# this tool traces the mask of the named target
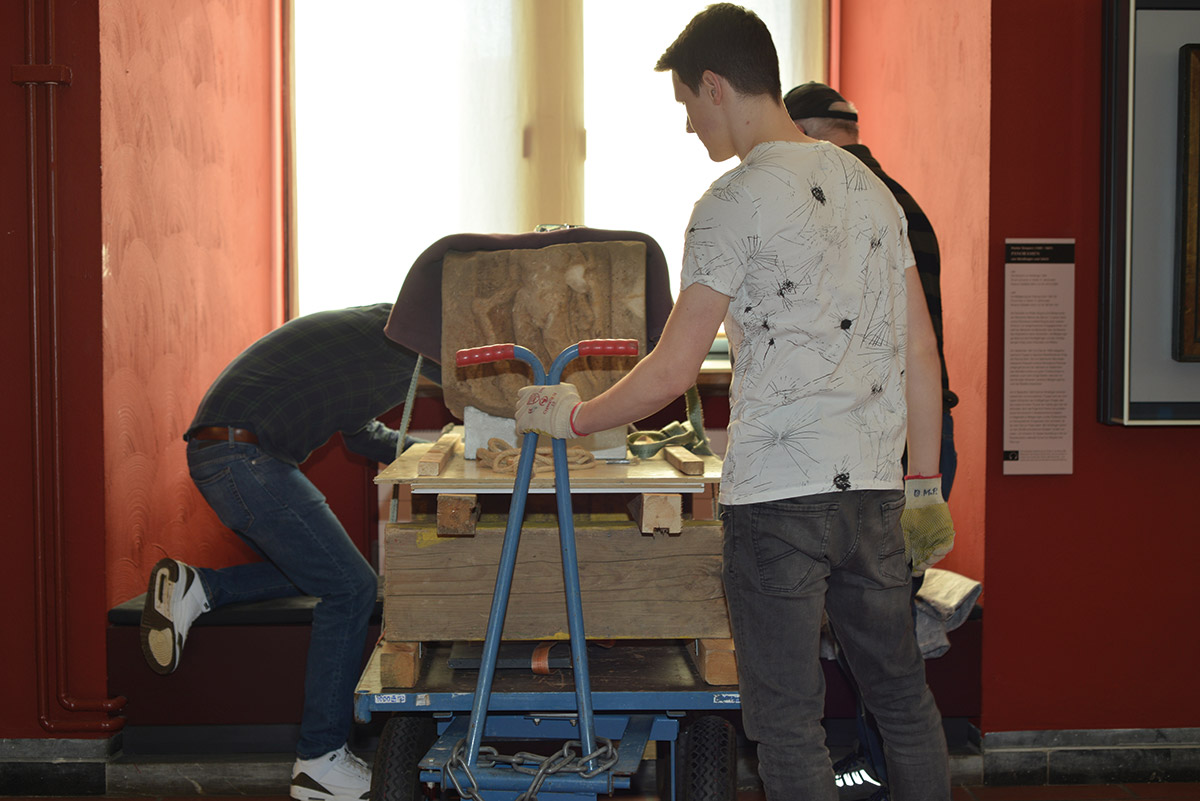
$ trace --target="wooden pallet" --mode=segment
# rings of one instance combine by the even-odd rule
[[[576,515],[575,528],[585,629],[590,640],[680,640],[689,643],[688,653],[702,678],[713,685],[736,684],[736,669],[721,576],[722,531],[715,519],[715,488],[720,476],[720,459],[674,451],[649,459],[572,471],[572,494],[613,493],[629,494],[628,517]],[[381,669],[387,687],[407,688],[417,680],[424,642],[478,640],[484,637],[504,532],[504,519],[480,515],[480,494],[512,493],[513,476],[493,472],[463,455],[459,429],[445,432],[438,442],[412,447],[379,475],[376,482],[400,484],[402,516],[386,527],[383,546],[385,583]],[[506,641],[552,641],[568,639],[557,524],[526,515],[503,635]],[[436,495],[436,514],[412,514],[411,494]],[[553,492],[553,474],[549,471],[532,479],[531,492]]]

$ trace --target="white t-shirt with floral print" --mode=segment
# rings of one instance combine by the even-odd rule
[[[840,490],[903,488],[900,459],[907,434],[904,377],[906,336],[905,268],[914,264],[902,211],[884,185],[856,157],[829,143],[766,142],[755,147],[738,166],[718,179],[696,204],[687,230],[681,286],[700,283],[732,298],[725,325],[734,363],[729,434],[720,498],[723,504],[745,504]]]

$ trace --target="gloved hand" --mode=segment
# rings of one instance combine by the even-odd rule
[[[519,390],[515,417],[517,434],[522,435],[531,431],[561,439],[573,439],[584,435],[575,431],[572,425],[574,412],[581,402],[578,392],[573,384],[561,383],[556,385],[538,386],[527,386]]]
[[[926,569],[936,563],[953,549],[955,532],[949,509],[941,494],[941,475],[931,476],[905,476],[906,505],[901,517],[901,526],[904,534],[906,556],[915,575],[922,575]]]

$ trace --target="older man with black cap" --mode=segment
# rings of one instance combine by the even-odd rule
[[[860,142],[857,109],[834,89],[825,84],[813,81],[795,87],[784,96],[784,103],[797,128],[809,136],[831,142],[854,155],[883,181],[903,210],[908,222],[908,235],[935,333],[942,374],[943,406],[942,442],[940,458],[943,497],[948,500],[956,470],[957,458],[954,444],[951,411],[959,399],[950,389],[944,354],[940,276],[940,256],[937,238],[930,221],[914,198],[897,182],[886,174],[867,146]],[[886,798],[886,790],[878,790],[886,784],[886,767],[879,733],[867,718],[860,694],[858,700],[859,749],[833,765],[839,790],[843,799]],[[924,569],[914,564],[914,595],[921,585]],[[854,685],[847,666],[842,662],[843,669]]]

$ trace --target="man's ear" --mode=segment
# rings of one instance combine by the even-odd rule
[[[705,70],[701,75],[698,94],[702,97],[707,96],[714,105],[720,105],[725,91],[725,81],[719,76],[711,70]]]

